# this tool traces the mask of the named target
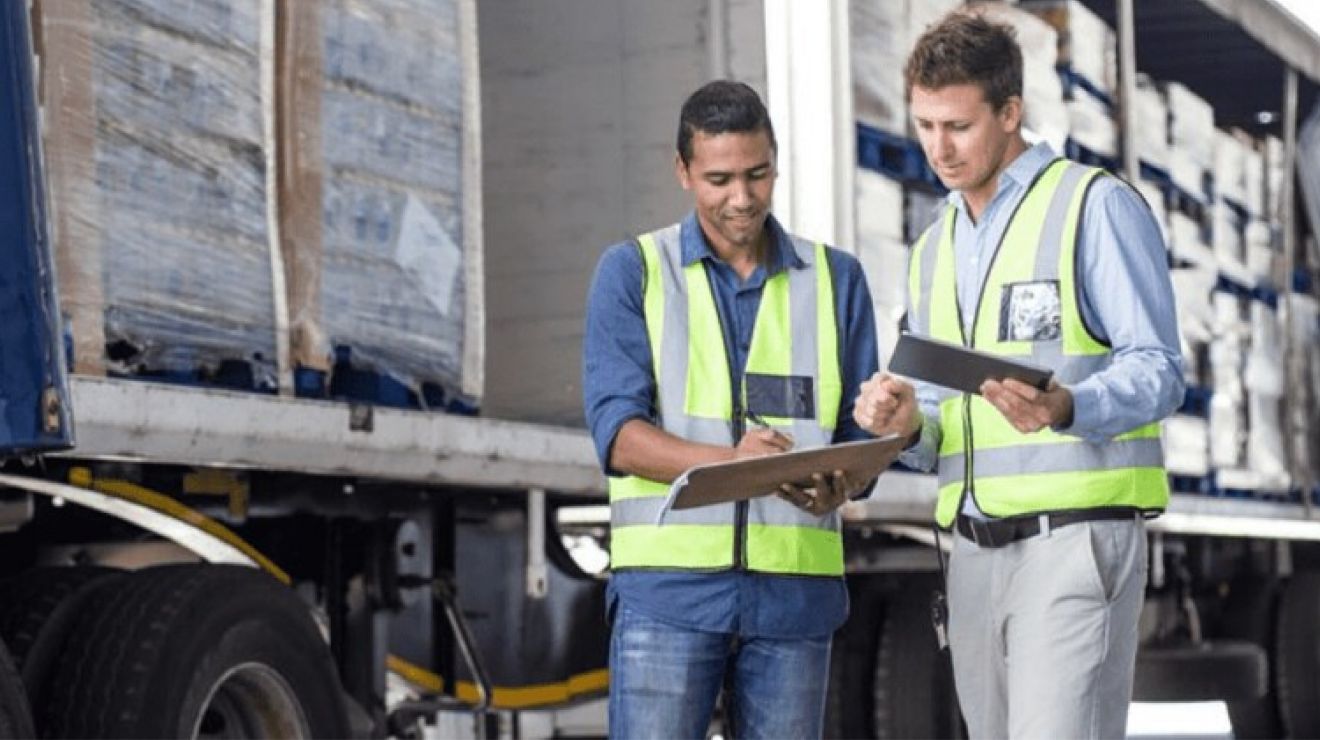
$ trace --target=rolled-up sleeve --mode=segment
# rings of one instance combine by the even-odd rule
[[[1114,178],[1102,177],[1096,181],[1085,208],[1077,255],[1082,279],[1081,309],[1089,328],[1112,347],[1112,364],[1072,386],[1074,409],[1072,425],[1060,431],[1098,443],[1167,416],[1180,405],[1185,391],[1175,305],[1167,264],[1167,251],[1151,211],[1136,192]]]
[[[611,450],[619,430],[629,419],[640,418],[654,423],[654,385],[651,354],[643,310],[642,295],[643,270],[640,254],[634,244],[624,243],[609,248],[601,257],[593,277],[588,298],[584,331],[582,382],[586,420],[603,470],[610,475],[618,475],[609,466]]]

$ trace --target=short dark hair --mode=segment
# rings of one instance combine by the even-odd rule
[[[1021,97],[1023,89],[1023,59],[1014,28],[991,20],[974,9],[954,10],[920,36],[908,58],[905,70],[905,91],[910,101],[913,86],[936,90],[950,85],[974,84],[980,87],[987,102],[998,112],[1011,96]]]
[[[745,133],[765,131],[769,138],[772,149],[778,150],[772,124],[768,112],[757,93],[749,86],[743,83],[729,80],[717,80],[706,84],[689,96],[682,106],[677,135],[677,151],[685,166],[689,164],[692,156],[692,140],[695,132],[699,131],[709,135],[724,133]]]

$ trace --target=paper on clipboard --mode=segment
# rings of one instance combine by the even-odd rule
[[[728,462],[695,466],[682,474],[671,485],[669,493],[657,517],[657,525],[662,524],[668,511],[748,499],[776,492],[781,484],[789,483],[810,485],[811,476],[816,473],[828,474],[840,469],[853,481],[870,481],[891,465],[905,445],[906,440],[894,434],[882,438],[837,444],[806,450],[799,450]]]

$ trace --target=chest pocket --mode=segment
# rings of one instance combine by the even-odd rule
[[[1048,341],[1061,339],[1061,312],[1060,283],[1056,280],[1010,283],[1002,287],[998,341]]]

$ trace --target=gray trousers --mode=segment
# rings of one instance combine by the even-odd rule
[[[1101,521],[1072,524],[1001,548],[981,548],[956,533],[948,572],[949,635],[957,693],[971,738],[1122,738],[1125,734],[1147,567],[1147,550],[1143,523],[1134,517],[1132,521]]]

